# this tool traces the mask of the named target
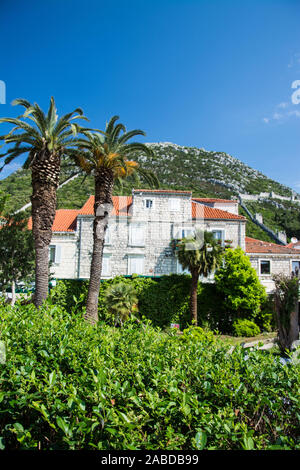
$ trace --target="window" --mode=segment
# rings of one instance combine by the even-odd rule
[[[104,244],[110,244],[110,237],[111,233],[110,228],[108,225],[105,233],[105,237]]]
[[[129,255],[128,258],[128,273],[129,275],[134,274],[143,274],[144,272],[144,256],[140,255]]]
[[[190,274],[190,271],[186,268],[187,269],[183,269],[183,268],[179,261],[177,259],[177,274]]]
[[[176,198],[170,198],[169,201],[169,210],[172,211],[179,211],[180,209],[180,199]]]
[[[110,261],[110,255],[105,254],[103,255],[102,264],[102,273],[101,271],[102,276],[109,276],[111,274]]]
[[[51,263],[54,263],[55,262],[55,258],[56,246],[54,245],[50,245],[49,252],[49,259]]]
[[[194,229],[190,227],[174,227],[174,238],[178,239],[185,238],[189,236],[194,235]]]
[[[292,274],[298,277],[300,273],[300,261],[292,261]]]
[[[61,249],[60,245],[50,245],[49,250],[49,261],[52,263],[59,264],[61,259]]]
[[[267,275],[271,274],[271,262],[268,260],[260,260],[260,274],[263,275]]]
[[[224,234],[223,230],[212,230],[213,237],[217,240],[221,240],[222,241],[224,237],[223,236],[223,232]]]
[[[144,202],[144,207],[147,209],[152,209],[154,206],[154,201],[151,199],[145,199]]]
[[[137,246],[144,246],[145,244],[145,225],[142,223],[135,223],[130,225],[129,230],[129,241],[130,245]]]

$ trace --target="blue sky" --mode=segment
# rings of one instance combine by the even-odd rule
[[[208,150],[224,151],[275,179],[300,191],[300,104],[292,103],[292,83],[300,79],[300,0],[117,0],[110,2],[99,0],[26,0],[0,0],[0,79],[6,83],[6,104],[0,104],[0,116],[17,116],[21,110],[10,105],[14,98],[20,97],[37,102],[46,110],[51,95],[55,96],[59,115],[81,106],[94,127],[104,128],[107,120],[117,113],[128,129],[141,128],[147,132],[146,142],[168,141],[182,145],[202,147]],[[17,167],[13,163],[0,177],[4,177]],[[9,128],[1,124],[0,133],[5,133]]]

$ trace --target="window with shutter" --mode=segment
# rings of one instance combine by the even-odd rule
[[[56,262],[55,261],[56,246],[54,245],[50,245],[49,250],[49,261],[52,263]]]
[[[59,245],[50,245],[49,250],[49,260],[51,263],[60,264],[61,260],[61,246]]]
[[[145,244],[145,225],[142,223],[136,223],[130,225],[130,237],[129,241],[130,245],[137,246],[144,246]]]
[[[110,244],[110,240],[111,236],[109,235],[111,235],[110,231],[110,227],[108,225],[105,233],[105,237],[104,244]]]
[[[144,256],[134,255],[129,255],[128,258],[128,273],[129,275],[134,274],[143,274],[144,272]]]
[[[111,274],[110,261],[110,255],[105,255],[104,253],[102,261],[102,273],[101,271],[102,276],[109,276]]]
[[[179,211],[180,209],[180,199],[176,198],[170,198],[169,201],[169,210],[172,211]]]

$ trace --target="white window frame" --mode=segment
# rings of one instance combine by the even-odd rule
[[[128,254],[128,264],[127,271],[128,275],[136,274],[141,275],[143,275],[145,271],[145,256],[141,254]],[[132,260],[134,259],[138,259],[142,260],[142,267],[141,272],[136,272],[136,271],[132,269]]]
[[[111,243],[111,228],[108,224],[105,234],[104,244],[106,245],[110,245]]]
[[[134,222],[129,225],[129,245],[132,246],[143,247],[145,246],[146,232],[145,227],[145,223],[141,222]],[[133,237],[133,231],[135,227],[136,227],[139,226],[143,228],[143,240],[139,242],[134,242]]]
[[[179,198],[172,197],[171,199],[170,197],[168,201],[169,211],[174,212],[179,212],[180,210],[180,206],[181,206],[180,202],[181,202]],[[173,205],[174,203],[176,206],[176,208],[172,207]],[[176,201],[176,205],[175,203]]]
[[[109,277],[111,274],[111,265],[110,261],[111,257],[111,254],[103,253],[102,264],[101,276],[105,277]],[[106,271],[103,270],[104,266],[104,259],[106,262],[106,267],[107,267]]]
[[[262,276],[271,276],[272,274],[272,260],[270,259],[260,258],[259,261],[259,275]],[[269,274],[263,273],[261,273],[261,263],[262,261],[266,261],[269,262],[270,266],[270,272]]]
[[[174,225],[173,227],[173,231],[174,237],[172,238],[178,239],[185,238],[190,235],[194,235],[195,233],[195,228],[193,227],[182,226],[178,226]],[[191,232],[184,235],[181,233],[184,231],[189,232]],[[179,235],[181,236],[178,236]]]
[[[54,244],[50,244],[49,249],[49,262],[50,260],[51,255],[50,254],[50,250],[54,248],[54,260],[51,262],[54,264],[60,264],[61,260],[61,245],[56,244],[52,243]]]
[[[295,262],[299,263],[299,275],[300,273],[300,260],[298,259],[292,259],[291,262],[290,269],[291,267],[290,271],[292,274],[293,270],[293,262]]]
[[[210,231],[211,233],[216,232],[221,232],[221,243],[223,247],[224,243],[224,242],[226,238],[225,237],[225,228],[215,227],[211,228]],[[218,240],[217,238],[216,240]]]
[[[149,210],[153,210],[155,207],[155,200],[153,198],[149,197],[145,198],[144,197],[143,204],[144,209]],[[147,207],[147,201],[151,201],[152,203],[151,207]]]

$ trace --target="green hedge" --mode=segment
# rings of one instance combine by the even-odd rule
[[[15,307],[0,304],[0,339],[6,346],[6,362],[0,364],[0,449],[127,449],[167,450],[220,449],[229,450],[283,448],[300,449],[299,434],[299,364],[282,365],[278,357],[263,351],[246,351],[239,347],[230,354],[224,345],[203,330],[187,331],[182,335],[164,333],[144,322],[138,325],[130,321],[122,328],[114,328],[101,321],[95,328],[86,323],[80,314],[69,313],[57,305],[46,304],[38,310],[32,305],[21,306],[18,302]]]
[[[113,283],[123,282],[132,284],[136,290],[139,301],[138,303],[140,316],[151,320],[153,325],[163,328],[169,327],[171,323],[179,323],[182,330],[190,324],[189,300],[190,294],[191,275],[181,274],[172,274],[156,278],[133,276],[134,277],[119,276],[101,282],[99,301],[99,318],[111,324],[111,319],[107,311],[104,300],[104,295],[107,288]],[[200,326],[205,326],[211,329],[226,333],[232,333],[232,325],[235,314],[224,307],[224,300],[214,283],[198,283],[198,322]],[[70,280],[60,280],[50,294],[53,303],[64,307],[68,310],[77,312],[85,307],[88,287],[88,281]],[[256,322],[261,329],[269,331],[272,327],[272,307],[270,302],[265,305],[260,314],[256,318]]]
[[[151,320],[154,326],[167,327],[172,323],[179,323],[182,330],[190,323],[189,301],[191,276],[183,274],[172,274],[156,278],[134,277],[118,276],[112,279],[101,281],[99,300],[99,316],[100,320],[109,320],[109,316],[105,305],[104,298],[105,291],[111,284],[120,282],[131,283],[137,291],[139,310],[140,315],[145,317]],[[84,307],[86,301],[88,286],[88,281],[68,280],[60,280],[51,293],[52,302],[62,306],[71,311],[75,310],[77,311]],[[200,324],[208,324],[214,329],[219,326],[220,304],[220,297],[217,293],[214,284],[203,284],[199,283],[198,294],[198,315]]]

